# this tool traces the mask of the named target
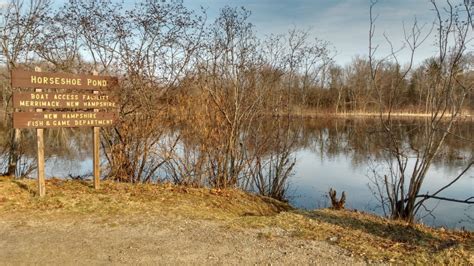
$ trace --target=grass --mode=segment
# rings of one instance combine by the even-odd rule
[[[20,180],[13,180],[7,177],[0,177],[0,214],[27,213],[31,215],[40,214],[47,212],[51,214],[82,214],[87,215],[134,214],[148,212],[159,214],[166,213],[175,215],[184,214],[196,219],[216,219],[220,220],[234,217],[258,215],[271,215],[290,208],[287,204],[281,203],[270,198],[260,197],[237,190],[221,190],[190,188],[165,184],[158,185],[150,184],[137,184],[117,183],[109,181],[102,182],[100,190],[95,190],[90,182],[85,181],[50,179],[46,181],[46,190],[47,195],[43,198],[36,197],[37,189],[35,180],[24,179]]]
[[[470,232],[436,229],[420,225],[410,225],[400,221],[392,221],[376,216],[359,212],[346,210],[338,211],[327,209],[308,211],[297,210],[284,203],[268,198],[254,195],[233,189],[221,190],[175,186],[171,184],[133,184],[102,182],[100,190],[94,190],[89,182],[53,179],[47,180],[47,196],[43,198],[36,197],[36,184],[34,180],[13,180],[7,177],[0,177],[0,218],[5,219],[19,219],[49,216],[75,218],[79,219],[85,216],[99,217],[105,220],[109,217],[133,217],[140,223],[139,217],[151,216],[178,219],[182,218],[212,220],[231,230],[245,231],[251,228],[262,229],[259,238],[271,240],[279,236],[271,230],[282,231],[291,238],[318,240],[327,241],[346,249],[354,255],[362,258],[369,262],[388,262],[418,264],[474,264],[474,234]]]

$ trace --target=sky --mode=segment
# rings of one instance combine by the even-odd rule
[[[193,10],[199,11],[202,6],[206,11],[209,23],[213,21],[218,15],[220,10],[225,6],[238,7],[242,6],[251,12],[250,22],[254,25],[258,37],[263,38],[270,34],[279,34],[286,33],[293,28],[309,30],[311,36],[330,42],[336,63],[343,65],[347,64],[357,56],[367,56],[368,52],[369,8],[371,0],[182,0],[184,5]],[[424,32],[428,33],[432,26],[436,15],[429,0],[379,0],[373,11],[375,17],[377,16],[375,33],[373,41],[379,47],[375,56],[380,59],[390,54],[390,47],[385,39],[384,34],[390,39],[396,49],[400,48],[404,39],[404,26],[409,29],[416,17],[419,25],[424,25]],[[436,54],[434,31],[423,45],[419,47],[415,55],[414,62],[418,64],[427,58]],[[398,54],[399,60],[402,64],[409,62],[409,54],[407,48]],[[122,0],[126,6],[131,6],[139,0]],[[66,0],[54,0],[53,4],[61,6]],[[474,50],[472,42],[468,49]],[[436,0],[441,5],[444,0]],[[463,0],[450,0],[457,3]],[[7,0],[0,0],[1,4]]]
[[[193,9],[198,9],[201,5],[207,10],[208,20],[213,20],[218,14],[220,9],[226,6],[243,6],[252,12],[250,20],[254,25],[259,37],[271,34],[286,33],[290,29],[295,27],[301,29],[310,30],[312,36],[330,42],[336,51],[335,61],[342,65],[349,63],[356,56],[368,55],[369,8],[371,0],[184,0],[184,5]],[[415,17],[420,25],[426,24],[425,28],[428,33],[434,20],[434,11],[431,4],[428,0],[380,0],[374,9],[374,15],[378,15],[374,40],[379,46],[376,56],[385,57],[390,51],[390,47],[382,34],[389,37],[395,47],[401,47],[404,38],[403,27],[407,28],[412,25]],[[435,54],[434,40],[430,38],[419,49],[415,57],[415,63],[419,63],[424,59]],[[400,62],[409,62],[408,52],[400,52]]]

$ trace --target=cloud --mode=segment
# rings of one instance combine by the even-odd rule
[[[247,5],[253,13],[252,20],[255,24],[258,32],[263,35],[270,33],[282,33],[295,26],[306,29],[311,28],[314,35],[321,39],[329,41],[335,46],[338,52],[336,60],[343,64],[349,62],[354,56],[368,54],[369,7],[370,2],[366,0],[331,0],[313,1],[299,0],[297,1],[253,1]],[[389,35],[395,46],[400,46],[403,39],[403,21],[407,26],[411,24],[415,16],[421,24],[426,23],[431,23],[432,16],[429,3],[424,1],[400,0],[402,1],[380,1],[374,9],[374,14],[378,14],[376,25],[376,34],[373,40],[380,45],[379,56],[389,53],[389,47],[383,36],[384,32],[388,37]],[[419,58],[423,58],[431,55],[432,49],[420,49]],[[230,1],[235,4],[244,4],[248,1]],[[408,61],[407,56],[401,60]]]

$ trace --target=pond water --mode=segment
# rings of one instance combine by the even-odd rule
[[[338,192],[338,197],[343,190],[347,193],[346,207],[359,210],[383,215],[383,211],[370,186],[373,175],[373,170],[384,172],[384,165],[380,155],[380,149],[375,145],[383,140],[374,133],[375,127],[373,121],[367,120],[353,120],[347,119],[322,121],[315,119],[292,121],[292,126],[297,133],[298,140],[293,150],[293,154],[296,164],[292,175],[288,181],[288,199],[292,205],[301,208],[310,209],[328,207],[329,203],[327,193],[331,187]],[[439,158],[434,161],[427,175],[421,193],[433,192],[447,184],[462,171],[463,167],[474,158],[474,139],[471,134],[474,130],[474,122],[472,120],[461,123],[455,133],[462,138],[449,138]],[[445,226],[451,228],[465,228],[469,230],[474,230],[474,206],[431,199],[426,203],[426,210],[422,210],[419,217],[420,221],[426,224],[434,226]],[[92,174],[92,162],[89,156],[91,147],[85,146],[80,151],[78,156],[70,156],[56,155],[49,159],[46,164],[47,176],[75,176]],[[474,169],[470,169],[459,181],[438,196],[460,199],[464,199],[474,196]],[[400,122],[406,130],[407,138],[414,140],[422,137],[423,130],[419,130],[419,134],[413,133],[422,121],[416,120],[408,120]],[[81,140],[88,145],[87,137]]]
[[[292,205],[302,208],[311,209],[330,206],[330,201],[327,196],[328,189],[333,188],[337,191],[339,196],[342,191],[346,191],[346,208],[355,209],[383,215],[383,211],[372,190],[369,186],[372,175],[370,165],[353,163],[350,154],[339,154],[335,156],[328,157],[317,151],[310,149],[300,149],[295,154],[297,161],[295,174],[290,181],[290,187],[292,191],[290,198]],[[474,230],[474,206],[431,199],[426,204],[427,209],[431,211],[431,215],[423,209],[420,214],[420,222],[430,225],[439,226],[445,226],[451,228],[465,228],[469,230]],[[447,184],[462,171],[464,164],[450,166],[436,165],[431,168],[420,192],[433,192]],[[471,170],[462,178],[438,196],[460,199],[466,199],[474,195],[474,171]]]

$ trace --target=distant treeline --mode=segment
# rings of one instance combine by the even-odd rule
[[[10,99],[9,78],[8,71],[13,68],[31,68],[42,65],[44,71],[58,71],[82,73],[97,70],[103,73],[120,76],[124,81],[153,87],[153,99],[179,105],[183,99],[218,90],[232,90],[236,97],[249,97],[253,99],[264,93],[261,105],[271,111],[291,111],[308,109],[331,112],[377,112],[384,106],[390,105],[397,111],[428,113],[435,99],[434,85],[435,77],[443,68],[434,55],[411,69],[409,75],[403,75],[406,67],[402,62],[386,60],[377,65],[377,77],[382,85],[376,92],[370,84],[371,67],[368,58],[356,57],[348,65],[340,66],[332,58],[336,51],[331,48],[331,44],[312,35],[310,31],[291,29],[285,34],[259,38],[255,35],[254,26],[249,22],[250,12],[243,8],[224,7],[215,21],[207,21],[205,11],[188,9],[179,1],[159,2],[151,1],[139,2],[134,6],[102,1],[71,0],[61,7],[53,6],[51,1],[43,0],[28,1],[11,1],[1,7],[2,25],[1,58],[3,68],[1,77],[3,105],[7,107]],[[467,50],[456,70],[457,86],[472,86],[474,79],[474,53]],[[465,102],[465,109],[474,110],[472,89]]]

